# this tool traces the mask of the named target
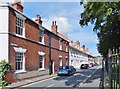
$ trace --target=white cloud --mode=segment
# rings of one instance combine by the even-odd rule
[[[83,30],[79,30],[79,31],[72,33],[69,34],[69,38],[72,40],[76,40],[76,39],[83,43],[98,43],[97,36],[91,32],[87,32]]]
[[[65,35],[65,36],[69,36],[67,35],[72,31],[71,26],[67,18],[62,16],[54,16],[52,17],[48,18],[50,19],[44,18],[42,19],[43,23],[43,26],[47,28],[49,30],[51,30],[51,27],[52,21],[55,21],[55,19],[58,26],[58,32],[59,32]]]

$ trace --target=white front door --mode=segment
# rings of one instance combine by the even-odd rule
[[[60,58],[60,66],[62,66],[62,58]]]
[[[54,73],[54,62],[53,60],[52,69],[53,75]]]

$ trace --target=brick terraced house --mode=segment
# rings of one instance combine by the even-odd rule
[[[11,83],[11,82],[15,82],[21,80],[35,77],[48,74],[51,74],[57,71],[58,67],[64,65],[68,65],[69,61],[69,40],[64,36],[57,31],[57,26],[56,21],[54,21],[52,22],[51,31],[50,31],[42,26],[42,23],[40,15],[37,15],[35,21],[31,20],[30,18],[23,14],[23,7],[19,1],[18,0],[14,0],[16,1],[12,4],[12,6],[8,4],[0,4],[0,13],[2,13],[0,16],[0,61],[4,59],[9,62],[12,66],[12,71],[8,72],[6,76],[6,80]]]

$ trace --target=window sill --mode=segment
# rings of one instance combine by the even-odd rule
[[[25,36],[20,36],[22,35],[14,34],[17,36],[23,38],[25,38]]]
[[[44,45],[46,44],[42,42],[41,42],[38,43]]]
[[[61,50],[62,52],[62,49],[58,49]]]
[[[15,71],[14,73],[16,74],[21,73],[25,73],[27,71],[23,70],[19,70],[21,71]]]
[[[45,71],[45,68],[39,68],[41,69],[37,69],[40,71]]]

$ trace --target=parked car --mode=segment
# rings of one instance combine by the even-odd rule
[[[90,63],[89,66],[90,67],[94,67],[94,63]]]
[[[95,66],[99,66],[99,64],[98,63],[94,63]]]
[[[89,67],[89,65],[87,64],[81,64],[80,68],[83,69],[88,69]]]
[[[72,66],[60,66],[58,69],[57,74],[58,76],[63,75],[71,75],[75,73],[76,71],[76,69]]]

